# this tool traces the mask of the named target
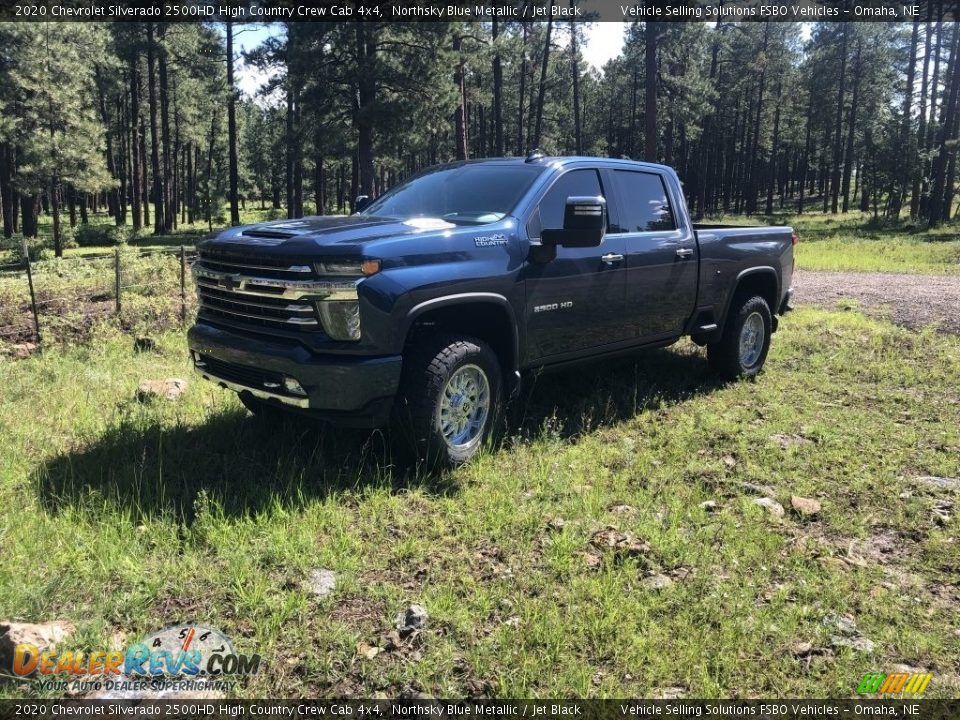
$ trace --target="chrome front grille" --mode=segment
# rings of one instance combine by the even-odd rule
[[[317,310],[317,302],[327,299],[340,300],[357,298],[356,282],[351,280],[318,280],[312,265],[265,255],[203,250],[193,268],[200,306],[200,315],[213,319],[219,319],[265,329],[279,329],[293,331],[321,331],[322,327]]]
[[[201,250],[199,256],[200,263],[207,269],[229,273],[241,273],[279,279],[301,280],[317,277],[309,260],[296,258],[292,259],[273,257],[257,253],[240,253],[222,250]]]

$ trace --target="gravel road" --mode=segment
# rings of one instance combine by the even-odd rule
[[[804,271],[799,269],[794,275],[795,305],[807,304],[835,309],[839,300],[852,299],[858,302],[865,313],[888,318],[897,324],[916,329],[937,323],[941,332],[960,335],[960,275],[938,275],[850,272]]]

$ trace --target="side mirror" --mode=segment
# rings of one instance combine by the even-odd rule
[[[546,246],[583,247],[597,247],[602,243],[607,227],[606,199],[601,196],[571,196],[566,199],[563,229],[545,229],[541,231],[541,243]]]
[[[354,213],[359,212],[369,206],[371,202],[370,196],[366,195],[358,195],[355,200],[354,205]]]

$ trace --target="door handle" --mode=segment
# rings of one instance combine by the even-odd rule
[[[687,258],[692,256],[694,252],[692,248],[680,248],[676,250],[676,255],[681,258]]]
[[[602,256],[601,259],[605,264],[611,265],[624,259],[624,255],[622,254],[609,253]]]

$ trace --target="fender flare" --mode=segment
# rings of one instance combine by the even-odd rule
[[[771,313],[775,318],[776,314],[776,306],[780,296],[780,287],[781,283],[779,274],[773,266],[757,266],[742,270],[736,277],[732,287],[725,302],[723,315],[720,327],[724,328],[730,308],[738,287],[743,279],[749,276],[761,274],[773,276],[776,289],[774,303],[774,307],[771,307]]]
[[[519,326],[513,306],[506,297],[497,293],[479,292],[467,292],[442,296],[424,301],[414,306],[409,310],[404,318],[402,330],[402,338],[405,343],[410,330],[418,317],[429,311],[458,305],[471,304],[482,304],[493,305],[503,309],[508,317],[511,334],[511,359],[512,367],[506,368],[508,376],[514,376],[519,370],[520,359],[519,354],[520,347]]]

